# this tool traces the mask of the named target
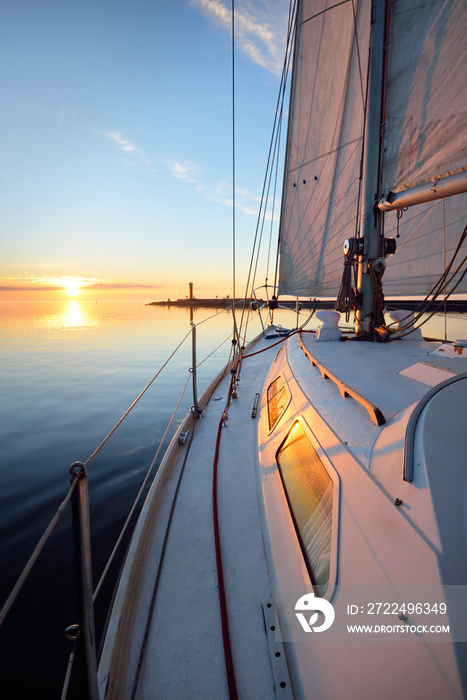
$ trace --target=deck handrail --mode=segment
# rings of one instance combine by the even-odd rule
[[[312,365],[317,367],[322,375],[323,379],[331,379],[336,385],[342,397],[345,398],[349,396],[353,398],[366,409],[372,421],[378,426],[385,424],[386,420],[382,412],[378,407],[349,386],[328,369],[314,357],[305,345],[303,341],[300,332],[298,336],[299,343],[301,348],[310,361]]]

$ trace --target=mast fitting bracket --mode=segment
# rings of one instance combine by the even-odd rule
[[[352,237],[345,240],[343,248],[344,254],[348,259],[352,259],[357,256],[363,255],[363,251],[364,239]]]

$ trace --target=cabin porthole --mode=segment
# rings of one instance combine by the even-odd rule
[[[276,460],[292,518],[310,578],[317,595],[324,597],[335,582],[338,496],[338,479],[328,471],[302,425],[302,421],[296,420],[276,453]]]
[[[270,431],[272,431],[285,411],[290,401],[290,397],[284,377],[280,374],[270,384],[267,390],[267,403],[268,425]]]

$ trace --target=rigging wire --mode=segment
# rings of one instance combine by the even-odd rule
[[[161,439],[157,450],[136,497],[110,556],[94,592],[93,598],[94,603],[105,579],[112,562],[117,552],[141,496],[151,473],[155,465],[164,441],[169,431],[191,378],[191,375],[189,374],[173,412],[170,418],[165,431]]]
[[[66,672],[62,688],[62,691],[60,700],[66,700],[68,693],[69,684],[71,679],[71,674],[74,662],[76,652],[77,640],[73,644],[72,650],[70,654]]]
[[[322,154],[323,158],[316,177],[319,182],[322,173],[325,169],[329,159],[335,151],[334,149],[338,147],[339,133],[339,129],[342,129],[342,117],[345,108],[346,88],[344,83],[337,112],[336,120],[333,122],[334,126],[333,133],[330,142],[330,146],[325,153]],[[313,83],[310,87],[310,98],[311,110],[314,101],[317,88],[318,75],[319,71],[316,71],[314,76]],[[317,54],[320,56],[324,33],[324,22],[321,26],[320,36],[315,49]],[[309,198],[301,216],[302,220],[308,216],[312,201],[312,197]],[[326,8],[325,10],[309,17],[301,22],[300,26],[326,12]],[[314,161],[303,161],[292,170],[297,171]],[[329,207],[329,202],[326,198],[317,212],[320,215],[322,210]],[[314,222],[308,221],[310,229]],[[311,129],[311,120],[309,120],[308,129]],[[318,231],[316,235],[320,240],[321,236]],[[356,26],[354,22],[354,32],[356,35]],[[360,82],[362,82],[361,71],[360,73]],[[293,191],[298,194],[298,188]],[[358,36],[356,36],[357,45],[358,47]],[[305,134],[305,141],[309,135]],[[291,131],[289,123],[289,133]],[[295,233],[298,234],[298,228]]]
[[[275,174],[273,194],[269,245],[266,270],[266,287],[269,270],[269,259],[271,246],[278,174],[284,103],[290,70],[293,54],[293,47],[295,39],[297,10],[297,1],[289,2],[289,10],[286,45],[275,115],[272,132],[261,201],[257,226],[262,217],[261,235],[257,247],[256,263],[252,283],[252,289],[254,288],[260,252],[262,236],[266,215],[266,210],[269,199],[270,188],[274,169]],[[274,278],[274,294],[276,294],[278,269],[279,249],[279,240],[278,242]],[[265,196],[266,179],[268,179],[267,191]],[[249,295],[247,282],[246,298]],[[254,250],[252,250],[252,259],[254,254]]]
[[[236,167],[235,148],[236,144],[235,121],[235,2],[232,0],[231,9],[231,88],[232,110],[232,280],[233,302],[232,306],[233,324],[233,336],[232,343],[235,344],[238,340],[238,333],[235,314],[236,298],[236,190]]]
[[[274,219],[274,211],[278,171],[284,104],[292,54],[292,48],[295,36],[297,4],[291,0],[289,4],[289,11],[286,48],[272,132],[259,211],[246,288],[245,293],[245,298],[252,298],[254,294],[255,282],[259,260],[262,237],[273,170],[275,165],[276,176],[274,186],[270,232],[270,240],[268,252],[267,270],[266,275],[268,275],[269,257]],[[274,279],[274,292],[276,291],[277,283],[280,237],[279,233],[277,246]],[[255,248],[257,252],[253,275],[252,273]],[[273,312],[270,311],[270,323],[273,324]],[[262,220],[261,233],[258,242],[258,232]],[[266,276],[265,290],[267,296],[268,281]],[[245,337],[248,324],[249,314],[245,326]],[[251,292],[249,290],[251,280]]]
[[[265,215],[268,174],[272,166],[273,154],[275,151],[274,145],[277,138],[278,122],[282,118],[288,73],[289,73],[291,58],[291,49],[294,37],[295,19],[297,8],[297,0],[290,0],[289,7],[289,16],[286,43],[286,48],[276,106],[264,179],[253,244],[245,290],[245,299],[251,298],[252,294],[249,290],[254,288],[254,276],[253,272],[255,256],[257,250],[259,246],[259,238],[260,226],[262,219]],[[241,326],[243,326],[246,308],[244,307],[242,315]]]
[[[279,273],[280,248],[281,241],[280,224],[279,226],[278,238],[277,240],[275,261],[274,278],[274,288],[276,296],[278,295]],[[279,163],[277,158],[276,169],[276,177],[277,179],[278,167]],[[274,191],[274,202],[275,200],[275,189]],[[271,225],[271,235],[272,233],[272,223]],[[276,182],[275,185],[276,188]]]
[[[299,330],[303,330],[308,323],[310,322],[314,315],[318,305],[318,302],[316,302],[310,313],[304,322],[299,326]]]
[[[191,334],[192,330],[190,330],[153,377],[137,397],[104,439],[83,465],[85,467],[87,467],[103,448],[113,434],[132,410],[136,405],[162,371],[185,341]]]
[[[368,101],[369,79],[370,61],[368,56],[366,78],[366,85],[363,103],[363,126],[360,164],[358,192],[357,197],[357,203],[355,225],[355,237],[360,236],[360,231],[362,200],[363,174],[363,169],[365,150],[365,140],[367,108]]]
[[[10,610],[26,579],[37,560],[39,555],[51,534],[70,500],[78,480],[75,478],[65,498],[59,507],[55,515],[44,532],[22,572],[8,598],[0,612],[0,627]]]
[[[324,199],[319,207],[313,206],[314,201],[312,195],[307,202],[302,202],[303,207],[301,215],[302,220],[306,220],[308,230],[316,229],[315,222],[318,217],[324,217],[328,222],[333,214],[342,205],[344,205],[344,209],[341,210],[340,217],[345,209],[345,202],[341,202],[335,201],[330,203],[329,199]],[[345,108],[345,84],[344,86],[340,101],[338,113],[338,117],[334,125],[334,129],[330,143],[333,145],[323,154],[323,161],[319,171],[315,176],[318,181],[320,176],[327,164],[330,157],[338,148],[339,139],[342,134],[343,123],[342,118]],[[365,116],[364,112],[365,108],[365,96],[363,92],[363,81],[360,46],[361,41],[357,29],[357,12],[352,3],[353,21],[352,31],[354,35],[353,46],[354,51],[356,46],[356,57],[357,61],[356,70],[358,73],[355,79],[360,81],[360,86],[362,101],[362,115],[363,121]],[[361,197],[361,173],[352,183],[352,201],[356,201],[357,205],[355,219],[355,227],[358,232],[360,218],[359,217],[358,207]],[[286,232],[291,235],[290,245],[292,249],[298,239],[298,229],[296,226]],[[324,282],[326,285],[330,282],[335,287],[332,276],[338,269],[330,271],[331,280],[328,272],[324,278]],[[308,244],[310,251],[316,243],[309,239]],[[310,87],[310,92],[313,94],[316,88],[316,84]],[[320,52],[319,39],[316,44],[316,52]],[[314,15],[303,21],[308,21],[318,15]],[[302,163],[297,168],[303,167],[309,163]],[[353,213],[349,220],[345,223],[348,225],[353,217]],[[345,196],[348,201],[350,199],[347,192]],[[322,243],[322,239],[318,245],[321,250]],[[306,264],[302,273],[305,274]],[[359,142],[363,143],[362,139],[358,139]],[[292,237],[295,231],[296,238]],[[284,228],[287,229],[287,221]],[[353,210],[356,205],[352,205]],[[358,183],[354,181],[358,179]],[[294,188],[294,195],[296,191]],[[360,146],[360,143],[356,147]]]
[[[366,98],[364,89],[363,84],[361,63],[360,52],[359,38],[357,28],[357,22],[355,6],[355,0],[352,0],[352,8],[354,24],[354,33],[356,44],[357,56],[359,72],[360,83],[362,102],[364,109],[366,104]]]
[[[24,568],[4,605],[0,611],[0,627],[8,614],[14,602],[30,572],[69,502],[79,480],[75,479],[72,484],[65,498],[58,508],[56,513],[44,532]],[[96,456],[117,429],[167,365],[191,333],[191,329],[152,378],[116,424],[84,464],[88,465]],[[190,378],[189,376],[170,420],[142,487],[147,480],[149,473],[153,467],[174,417]],[[228,338],[196,365],[198,367],[202,364],[227,342]],[[94,593],[95,599],[103,582],[104,573]],[[200,322],[198,326],[218,315],[217,313]],[[136,498],[139,499],[140,493]],[[123,534],[122,530],[120,541]]]
[[[198,327],[204,323],[216,317],[221,314],[225,313],[226,310],[225,309],[221,309],[223,310],[219,311],[204,319],[195,324],[196,326],[197,327]]]
[[[279,126],[276,132],[272,157],[272,163],[268,175],[268,182],[266,192],[265,203],[261,221],[260,234],[257,247],[256,260],[253,275],[253,286],[257,275],[260,254],[266,217],[266,209],[272,180],[274,173],[274,163],[275,165],[276,178],[278,165],[281,128],[280,129],[281,118],[279,121]],[[269,251],[268,256],[266,270],[266,287],[269,263]],[[281,103],[280,114],[282,118],[283,105]],[[273,219],[271,217],[271,232],[272,234]],[[274,285],[274,290],[276,286],[275,280]]]
[[[445,299],[441,299],[441,300],[434,309],[418,326],[411,328],[411,326],[417,322],[427,311],[428,309],[437,297],[435,297],[431,300],[429,300],[427,304],[417,315],[415,319],[412,323],[400,328],[397,332],[410,328],[410,330],[404,335],[409,335],[410,333],[424,325],[428,321],[442,308],[446,300],[452,295],[463,280],[467,273],[467,265],[452,290],[446,295]],[[451,283],[455,276],[459,271],[462,265],[467,264],[467,256],[466,256],[447,282]],[[398,337],[404,337],[403,335]]]
[[[384,138],[387,106],[388,81],[389,69],[388,70],[389,62],[389,50],[390,40],[391,18],[391,0],[387,0],[386,11],[386,29],[385,34],[384,57],[384,87],[382,111],[381,126],[381,140]]]
[[[398,334],[404,330],[408,330],[407,335],[423,325],[443,306],[461,283],[467,273],[467,253],[458,264],[455,270],[452,272],[453,266],[461,248],[467,237],[467,223],[463,230],[451,259],[438,280],[424,298],[418,305],[414,311],[414,317],[411,322],[397,329]],[[427,318],[416,326],[421,317],[427,313],[429,308],[436,302],[438,298],[444,291],[444,296]],[[395,323],[387,325],[388,330],[394,332],[391,328]],[[458,278],[453,287],[450,286],[458,275]]]
[[[236,272],[235,267],[235,239],[236,235],[235,214],[236,203],[235,198],[235,1],[231,1],[231,16],[232,92],[232,228],[233,270],[233,301],[232,305],[233,325],[233,333],[231,351],[233,358],[230,383],[226,405],[220,419],[217,434],[213,467],[212,488],[212,520],[215,548],[217,580],[225,669],[229,696],[230,700],[237,700],[238,697],[231,645],[222,561],[222,553],[220,539],[217,502],[217,476],[220,441],[222,428],[226,423],[227,411],[233,394],[236,370],[242,350],[240,346],[238,330],[235,313],[236,300],[235,283]]]
[[[197,368],[198,368],[212,356],[224,345],[231,339],[231,335],[229,333],[229,336],[225,339],[209,354],[204,358],[201,362],[197,363]]]
[[[358,303],[357,281],[358,279],[358,264],[356,252],[352,255],[345,255],[344,262],[344,268],[341,282],[336,299],[335,309],[345,313],[346,324],[350,319],[350,315],[352,308],[354,311],[354,316],[356,321],[356,311]],[[369,78],[370,62],[368,53],[365,89],[363,91],[363,82],[355,9],[353,0],[352,4],[354,20],[354,30],[357,47],[358,62],[360,82],[362,93],[363,121],[363,130],[361,144],[360,164],[358,180],[358,189],[356,199],[355,226],[355,239],[357,240],[360,236],[363,177],[363,170],[365,147],[365,138],[369,83]],[[352,286],[352,277],[354,282]]]
[[[269,240],[266,269],[266,284],[269,276],[269,271],[270,257],[272,245],[272,238],[274,226],[274,219],[278,178],[279,161],[279,157],[277,157],[275,163],[275,168],[274,185],[272,199],[270,225]],[[282,118],[279,123],[277,144],[278,142],[278,151],[280,150],[282,123]],[[276,291],[277,264],[274,277],[274,287]]]
[[[191,377],[189,375],[183,388],[177,403],[163,435],[159,443],[158,448],[134,501],[112,551],[108,559],[99,581],[94,591],[92,601],[95,602],[113,561],[118,551],[126,531],[132,518],[150,475],[155,465],[164,441],[172,424]],[[66,698],[76,651],[76,640],[70,654],[63,686],[62,695],[63,700]],[[77,479],[73,483],[77,483]]]

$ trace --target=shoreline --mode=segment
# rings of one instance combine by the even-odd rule
[[[232,298],[199,299],[195,298],[187,298],[183,299],[148,302],[144,305],[149,306],[169,306],[194,308],[199,307],[232,309]],[[387,308],[414,310],[421,306],[422,300],[416,299],[394,299],[388,298],[385,300]],[[316,299],[310,299],[308,300],[299,300],[299,303],[303,309],[334,309],[335,300],[331,299],[322,300]],[[452,312],[467,312],[467,300],[449,299],[446,303],[446,310]],[[292,300],[281,301],[279,298],[278,303],[279,307],[283,307],[294,310],[296,307],[296,302]],[[237,299],[236,306],[240,308],[245,304],[249,305],[251,300]],[[267,304],[266,300],[258,299],[257,304],[261,307]],[[444,309],[444,303],[441,303],[438,313],[442,313]],[[437,305],[430,305],[429,310],[433,311]]]

